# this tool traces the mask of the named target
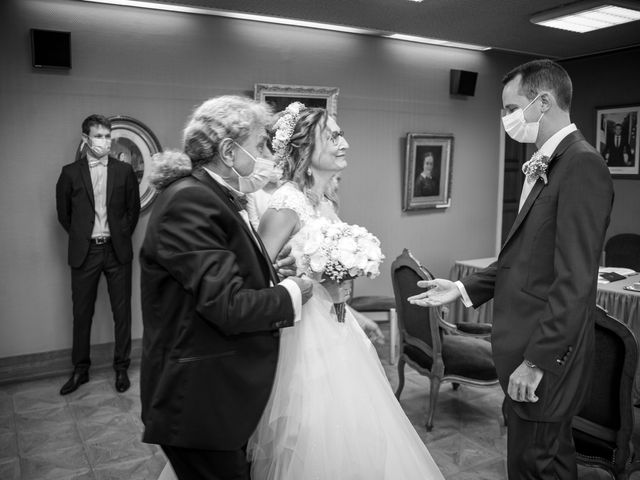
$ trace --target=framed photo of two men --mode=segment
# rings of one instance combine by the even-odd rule
[[[597,108],[597,125],[596,144],[597,148],[604,158],[613,178],[640,179],[640,137],[638,133],[638,119],[640,115],[640,104],[628,106]]]
[[[453,134],[432,134],[408,133],[406,143],[406,154],[404,170],[403,211],[439,208],[446,208],[450,206],[452,157],[453,149]]]

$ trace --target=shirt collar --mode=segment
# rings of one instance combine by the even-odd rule
[[[204,167],[203,169],[209,174],[209,176],[226,189],[227,189],[233,198],[238,202],[242,209],[246,206],[247,202],[246,194],[239,191],[230,185],[219,175],[208,168]]]
[[[562,140],[566,137],[571,133],[577,130],[576,124],[571,123],[558,131],[547,140],[538,151],[544,156],[551,157]]]
[[[90,167],[94,167],[98,165],[108,166],[108,155],[106,155],[102,158],[100,159],[96,158],[92,155],[89,153],[87,153],[87,161]]]

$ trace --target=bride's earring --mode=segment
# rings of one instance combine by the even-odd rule
[[[312,171],[309,167],[306,172],[307,176],[311,177],[312,175]]]

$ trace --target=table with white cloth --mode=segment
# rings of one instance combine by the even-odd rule
[[[608,283],[597,283],[596,303],[605,309],[609,315],[626,324],[635,335],[636,339],[640,338],[640,292],[625,290],[624,287],[640,281],[640,272],[623,279]],[[463,322],[461,321],[492,323],[493,308],[491,300],[476,310],[464,306],[460,300],[449,305],[449,319],[453,322]],[[490,265],[497,258],[491,257],[477,259],[456,261],[450,272],[450,280],[458,280]],[[635,403],[640,402],[640,370],[637,370],[633,398]]]

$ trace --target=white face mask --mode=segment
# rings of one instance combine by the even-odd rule
[[[543,111],[536,122],[526,122],[524,115],[524,111],[535,102],[540,95],[539,93],[524,109],[518,109],[502,117],[502,123],[507,134],[514,140],[521,143],[535,143],[538,136],[540,120],[544,114]]]
[[[234,142],[237,146],[247,154],[254,162],[254,167],[252,172],[248,176],[243,176],[232,167],[233,172],[238,176],[239,187],[239,191],[243,193],[253,193],[263,188],[271,180],[275,166],[274,162],[258,157],[256,158],[240,145]]]
[[[109,153],[111,146],[111,139],[107,138],[103,138],[87,137],[88,141],[85,140],[85,142],[92,153],[95,157],[99,159],[105,156]]]

